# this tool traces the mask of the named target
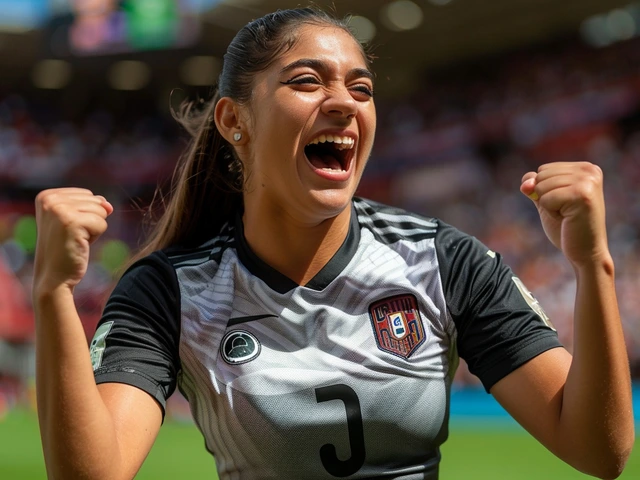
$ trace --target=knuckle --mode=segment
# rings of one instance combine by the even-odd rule
[[[595,164],[590,164],[590,173],[593,178],[598,182],[602,181],[604,175],[601,167]]]
[[[53,207],[55,203],[51,192],[41,192],[36,198],[36,204],[40,206],[43,211],[50,211]]]
[[[45,201],[47,197],[50,193],[50,190],[46,189],[48,190],[43,190],[38,193],[35,198],[35,200],[37,204],[41,204]]]
[[[580,166],[583,173],[586,175],[595,179],[601,179],[603,176],[603,172],[600,166],[596,164],[589,162],[581,162]]]

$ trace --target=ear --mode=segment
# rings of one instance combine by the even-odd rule
[[[221,97],[215,106],[214,119],[219,132],[232,145],[241,145],[247,142],[248,132],[244,125],[241,116],[240,106],[235,101],[228,97]],[[234,139],[234,135],[241,133],[241,140]]]

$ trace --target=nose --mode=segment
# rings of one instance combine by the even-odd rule
[[[331,89],[322,105],[322,110],[326,115],[338,118],[345,118],[350,119],[354,118],[357,112],[357,105],[356,101],[346,87],[342,86]]]

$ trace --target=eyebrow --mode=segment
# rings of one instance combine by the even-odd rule
[[[282,75],[300,67],[308,67],[315,70],[325,72],[329,70],[329,69],[326,63],[320,60],[307,58],[302,58],[287,65],[279,71]],[[374,74],[369,70],[365,68],[354,68],[348,71],[347,76],[353,78],[364,77],[369,79],[373,82],[375,79]]]

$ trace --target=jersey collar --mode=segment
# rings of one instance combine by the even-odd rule
[[[284,294],[298,287],[297,283],[264,262],[252,251],[245,239],[241,212],[237,212],[235,223],[235,237],[238,256],[243,265],[254,275],[262,280],[271,288],[279,293]],[[352,202],[350,224],[348,234],[340,248],[323,268],[304,286],[311,289],[321,291],[337,278],[348,264],[357,250],[360,239],[360,228],[355,208]]]

